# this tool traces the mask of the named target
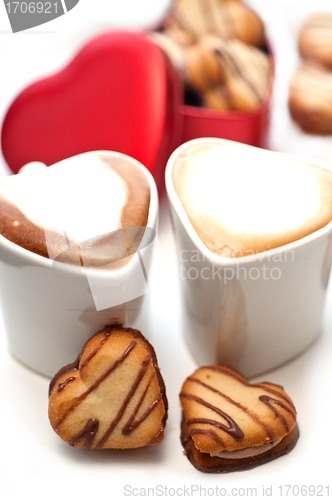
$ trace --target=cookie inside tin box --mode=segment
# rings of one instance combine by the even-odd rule
[[[259,15],[243,2],[222,2],[214,0],[208,3],[203,0],[174,0],[171,11],[157,28],[151,32],[152,39],[168,55],[179,75],[184,87],[184,95],[179,110],[183,125],[182,142],[201,137],[220,137],[260,147],[268,148],[268,141],[274,72],[273,56],[266,37],[264,24]]]

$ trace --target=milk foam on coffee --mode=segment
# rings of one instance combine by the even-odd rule
[[[174,160],[172,178],[175,189],[193,227],[205,245],[215,254],[230,258],[251,255],[284,245],[297,240],[327,225],[332,219],[332,174],[323,168],[290,159],[284,155],[234,143],[225,144],[207,141],[189,145]]]
[[[129,158],[105,152],[105,153],[86,153],[58,163],[35,173],[22,173],[5,178],[0,185],[0,231],[6,238],[27,249],[47,257],[69,263],[90,267],[102,266],[128,258],[134,253],[143,235],[148,218],[150,195],[149,183],[143,171]]]

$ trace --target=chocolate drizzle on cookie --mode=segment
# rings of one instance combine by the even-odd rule
[[[281,386],[267,382],[252,384],[242,375],[232,368],[221,365],[213,365],[198,369],[184,381],[180,396],[183,413],[181,440],[188,458],[197,469],[206,472],[229,472],[237,470],[248,470],[289,452],[295,445],[299,435],[296,423],[296,411],[293,403]]]
[[[102,435],[97,432],[101,430],[100,421],[96,418],[90,418],[86,423],[83,429],[67,442],[73,446],[85,439],[84,449],[88,450],[92,448],[97,450],[103,448],[123,417],[128,406],[141,384],[146,384],[140,394],[131,414],[122,425],[121,432],[123,436],[128,436],[134,431],[149,417],[160,401],[163,402],[165,412],[161,423],[163,428],[158,430],[156,434],[147,444],[153,444],[161,438],[166,420],[168,408],[164,384],[157,365],[156,355],[152,346],[146,340],[139,331],[117,325],[112,325],[105,328],[103,337],[99,344],[84,358],[84,348],[76,361],[60,370],[50,384],[50,394],[57,384],[56,392],[60,392],[71,382],[76,380],[75,373],[77,369],[78,375],[87,368],[90,362],[103,347],[114,332],[126,332],[131,334],[128,340],[129,344],[121,355],[88,387],[80,394],[71,399],[56,422],[52,423],[53,428],[57,432],[78,406],[110,376],[131,354],[135,349],[138,343],[143,339],[149,353],[143,361],[134,380],[126,395],[121,396],[123,401],[116,415],[109,424],[107,428],[103,428]],[[152,382],[157,375],[160,391],[140,416],[139,413],[145,400]],[[153,365],[155,370],[145,383],[146,373]],[[72,373],[70,377],[58,383],[68,373]]]
[[[55,386],[60,378],[61,378],[66,374],[73,371],[73,370],[77,370],[80,362],[81,357],[81,353],[74,362],[68,364],[60,369],[52,379],[49,385],[49,398]],[[66,384],[64,384],[59,390],[63,389],[64,388]]]
[[[139,372],[122,405],[115,418],[111,423],[105,434],[102,437],[96,447],[96,449],[101,449],[106,442],[118,423],[121,419],[131,399],[135,393],[143,378],[147,370],[148,365],[151,360],[150,355],[144,362]],[[130,419],[134,420],[136,414],[142,403],[147,392],[147,389],[145,389],[139,403],[136,408]],[[124,426],[122,430],[123,435],[129,434],[132,431],[127,429],[129,428],[128,421]],[[140,420],[137,426],[142,422]],[[149,381],[147,388],[150,384]]]
[[[83,448],[85,450],[89,450],[91,447],[94,441],[94,439],[99,427],[99,422],[98,420],[93,418],[88,421],[86,425],[75,437],[70,440],[68,444],[72,446],[73,446],[83,439],[86,439],[86,442]]]
[[[220,59],[229,69],[232,73],[234,75],[241,79],[246,85],[249,90],[254,96],[258,103],[261,102],[263,92],[258,88],[257,83],[258,82],[254,83],[248,76],[246,69],[241,62],[239,58],[234,57],[234,54],[232,54],[231,49],[227,40],[223,41],[225,42],[224,50],[219,49],[221,48],[216,48],[214,52]]]
[[[75,380],[75,377],[70,377],[68,378],[63,382],[59,384],[58,384],[57,388],[57,392],[58,392],[62,391],[67,384]]]
[[[133,413],[127,422],[124,426],[122,430],[122,435],[128,435],[132,433],[150,414],[161,399],[162,395],[161,394],[157,397],[140,418],[135,419],[136,416],[146,395],[152,379],[151,378],[141,397]],[[130,400],[130,398],[135,391],[130,390],[133,391],[128,395]]]
[[[186,424],[190,425],[194,423],[209,423],[225,431],[235,439],[241,441],[244,437],[243,433],[239,427],[233,419],[227,414],[219,408],[214,406],[208,402],[192,394],[189,394],[185,392],[181,392],[180,397],[193,400],[202,405],[203,405],[212,410],[225,419],[229,425],[229,427],[219,422],[212,420],[208,419],[194,418],[187,420]],[[190,435],[199,434],[206,434],[206,429],[195,429],[190,431]]]
[[[181,391],[180,398],[194,401],[206,407],[221,416],[228,424],[228,426],[223,423],[216,420],[204,418],[190,418],[185,421],[185,425],[189,428],[189,436],[200,434],[208,435],[222,446],[225,446],[221,436],[210,429],[203,428],[191,427],[195,424],[208,424],[225,432],[238,441],[244,440],[244,433],[235,420],[223,410],[213,405],[206,400],[194,394]],[[258,399],[271,409],[276,418],[280,419],[287,433],[290,431],[288,422],[284,415],[277,408],[278,405],[288,412],[292,416],[292,420],[296,418],[296,412],[293,403],[285,394],[282,390],[278,391],[278,386],[274,386],[273,390],[269,385],[259,384],[251,384],[239,373],[234,370],[224,366],[213,365],[204,369],[221,373],[239,382],[246,387],[260,388],[266,393],[271,393],[274,397],[265,394],[260,395]],[[273,441],[275,438],[272,428],[260,417],[258,413],[252,410],[240,402],[233,399],[227,394],[221,391],[215,387],[194,376],[189,376],[187,380],[207,389],[207,394],[210,392],[216,394],[232,405],[238,408],[257,424],[264,429],[267,441]]]
[[[275,414],[277,419],[278,417],[283,423],[287,433],[288,432],[290,431],[289,425],[285,417],[279,412],[275,406],[275,405],[279,405],[280,406],[286,410],[291,413],[294,419],[296,418],[296,415],[294,411],[281,401],[266,395],[259,396],[259,400],[266,404]]]

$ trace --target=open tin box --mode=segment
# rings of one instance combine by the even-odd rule
[[[264,148],[268,148],[272,96],[273,76],[271,76],[270,88],[266,97],[259,107],[251,111],[242,112],[240,111],[219,111],[202,107],[182,104],[180,110],[183,120],[183,126],[182,143],[194,139],[204,137],[212,137],[228,139],[254,146]]]
[[[269,93],[263,103],[252,112],[220,112],[184,104],[184,89],[179,75],[164,52],[155,44],[146,32],[122,30],[103,33],[87,43],[63,70],[34,83],[21,92],[11,104],[3,122],[1,138],[3,155],[14,174],[25,164],[32,161],[39,161],[50,165],[74,155],[93,150],[112,150],[127,154],[144,164],[154,176],[160,193],[163,189],[165,164],[173,150],[183,142],[198,137],[219,137],[267,148],[273,80],[272,73]]]

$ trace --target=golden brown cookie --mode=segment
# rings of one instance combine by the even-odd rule
[[[207,34],[212,33],[227,37],[236,38],[250,45],[261,46],[264,44],[264,26],[262,21],[258,14],[251,9],[245,4],[238,0],[175,0],[174,9],[175,18],[183,30],[187,32],[196,40]]]
[[[184,72],[185,72],[184,78],[188,85],[192,86],[197,91],[203,93],[218,85],[225,83],[225,73],[216,52],[222,42],[220,37],[215,35],[206,35],[201,38],[199,42],[189,48],[186,52]]]
[[[186,79],[189,84],[202,94],[203,99],[208,106],[218,109],[243,110],[250,110],[259,106],[266,96],[269,88],[271,72],[271,65],[268,55],[255,47],[251,47],[236,39],[227,39],[214,35],[207,35],[201,39],[199,43],[188,49],[185,66]],[[218,101],[224,102],[226,97],[227,105],[217,105]],[[221,93],[219,101],[217,95]]]
[[[244,376],[227,366],[216,365],[198,369],[184,381],[180,395],[180,399],[183,410],[181,440],[188,459],[199,470],[206,472],[230,472],[250,469],[279,457],[289,452],[295,445],[299,435],[296,420],[296,411],[293,403],[282,387],[268,382],[250,384]]]
[[[290,83],[288,106],[293,120],[300,126],[302,130],[308,133],[325,135],[332,134],[332,72],[326,70],[319,66],[304,64],[293,76]]]
[[[187,31],[183,29],[176,19],[171,15],[169,19],[165,23],[162,30],[164,34],[172,39],[183,47],[189,46],[195,43],[195,37]]]
[[[306,21],[299,32],[298,39],[298,45],[299,51],[303,59],[321,64],[327,68],[332,69],[332,13],[317,13],[311,15]]]
[[[64,367],[55,375],[50,385],[49,414],[50,423],[57,434],[70,445],[87,450],[95,450],[109,448],[117,449],[136,448],[160,443],[163,439],[168,407],[164,383],[160,373],[154,349],[138,330],[116,326],[107,326],[88,340],[77,360],[73,363]]]
[[[202,101],[204,106],[208,108],[220,111],[226,111],[231,110],[230,96],[228,91],[226,87],[222,85],[206,90],[208,91],[204,92]]]
[[[151,32],[150,35],[151,40],[161,49],[165,52],[173,65],[180,73],[182,73],[185,59],[186,55],[186,48],[175,40],[174,38],[169,36],[166,32]]]

